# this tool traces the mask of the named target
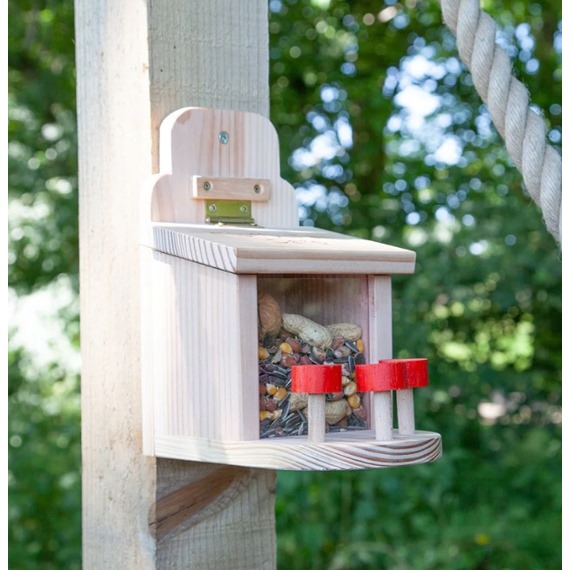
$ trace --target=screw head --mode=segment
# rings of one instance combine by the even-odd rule
[[[254,191],[257,195],[258,194],[261,192],[261,186],[259,184],[255,184],[254,187]]]
[[[229,133],[225,131],[221,131],[218,136],[218,139],[221,144],[228,144],[230,137]]]
[[[217,206],[214,204],[210,204],[208,207],[208,208],[210,212],[215,212],[217,210]]]
[[[205,181],[203,185],[203,189],[206,191],[210,191],[212,187],[212,185],[209,181]]]
[[[240,211],[243,213],[247,213],[248,211],[248,207],[244,205],[240,207]]]

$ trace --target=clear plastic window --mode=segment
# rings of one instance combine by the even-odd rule
[[[326,394],[325,415],[327,432],[358,430],[368,429],[367,399],[356,388],[354,366],[366,362],[366,349],[368,337],[368,278],[361,276],[287,276],[258,277],[259,404],[260,438],[300,436],[307,434],[307,395],[291,392],[291,367],[299,365],[308,366],[328,364],[342,365],[342,388],[340,392]]]

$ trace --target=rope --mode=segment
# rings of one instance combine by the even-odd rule
[[[504,140],[511,159],[521,174],[529,195],[541,209],[546,227],[559,244],[561,236],[561,206],[562,162],[559,152],[546,143],[547,128],[544,119],[529,107],[529,98],[527,90],[520,81],[513,76],[511,62],[505,51],[495,43],[496,25],[493,19],[479,8],[479,0],[440,0],[444,22],[455,35],[460,57],[471,72],[476,90],[488,108],[491,117],[498,131]]]

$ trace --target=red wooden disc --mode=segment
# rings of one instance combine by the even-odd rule
[[[312,365],[310,366],[302,365],[291,366],[291,375],[292,381],[291,388],[293,392],[306,393],[312,394],[338,392],[342,391],[342,365]]]
[[[429,381],[428,372],[428,362],[426,358],[416,358],[414,359],[402,359],[405,365],[407,382],[409,388],[419,388],[428,386]]]
[[[427,359],[422,358],[418,359],[389,359],[380,361],[376,364],[356,365],[356,379],[358,391],[373,391],[371,392],[416,388],[423,387],[428,385],[428,372]]]
[[[392,361],[382,361],[375,364],[370,364],[356,365],[356,381],[358,391],[368,391],[375,392],[402,389],[406,387],[404,371],[405,372],[404,368],[398,364]]]

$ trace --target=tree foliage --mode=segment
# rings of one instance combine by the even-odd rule
[[[9,349],[9,567],[15,569],[43,569],[80,568],[81,522],[79,377],[77,372],[78,330],[77,294],[78,270],[77,160],[72,2],[25,0],[9,0],[9,93],[8,97],[9,129],[9,284],[12,292]]]
[[[413,249],[418,255],[417,274],[394,279],[394,345],[396,356],[428,356],[432,387],[416,393],[417,425],[443,434],[444,456],[438,463],[411,468],[335,473],[280,473],[277,501],[279,564],[280,568],[373,569],[488,568],[547,569],[560,567],[561,489],[561,266],[558,248],[543,226],[539,210],[531,202],[455,50],[454,38],[441,22],[440,7],[435,1],[270,0],[271,116],[280,136],[283,176],[296,186],[301,222]],[[12,323],[9,360],[9,528],[11,568],[72,568],[80,566],[80,510],[78,373],[69,356],[77,350],[77,212],[73,18],[72,1],[9,0],[9,179],[10,283],[15,307],[50,306],[56,333],[32,339],[45,345],[42,356],[26,336],[26,310],[15,311]],[[502,28],[498,40],[512,56],[515,74],[529,87],[532,101],[544,112],[552,145],[561,145],[561,4],[559,0],[482,2]],[[66,342],[53,343],[53,334]]]

